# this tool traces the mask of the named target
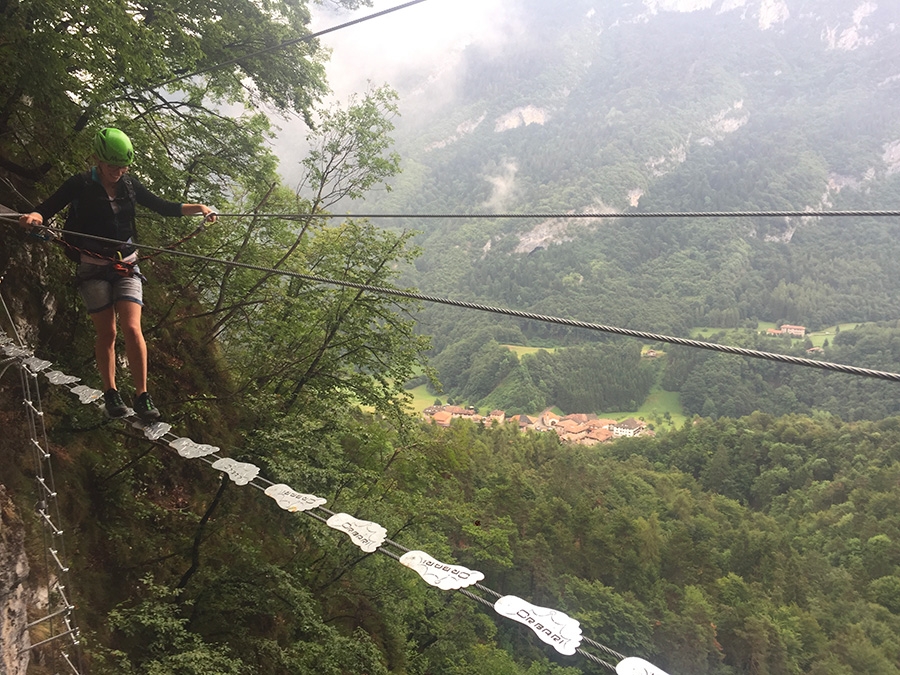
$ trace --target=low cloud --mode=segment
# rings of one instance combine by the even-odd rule
[[[518,171],[518,165],[513,161],[507,160],[495,175],[486,175],[485,178],[493,187],[492,194],[489,200],[485,203],[485,207],[494,212],[501,212],[507,209],[509,203],[514,194],[516,182],[516,175]]]
[[[512,37],[520,33],[515,0],[430,0],[335,32],[321,38],[323,44],[333,51],[327,68],[328,79],[336,97],[343,100],[352,93],[364,90],[369,82],[378,85],[387,83],[399,89],[420,86],[449,74],[465,48],[474,45],[487,49],[499,50]],[[338,10],[332,5],[316,5],[313,9],[312,30],[317,31],[401,5],[404,0],[375,0],[373,6],[350,12]]]
[[[372,86],[390,85],[401,94],[400,108],[404,117],[434,110],[456,96],[460,73],[459,65],[464,49],[473,46],[489,51],[501,51],[508,41],[519,38],[523,32],[516,0],[428,0],[422,3],[330,33],[320,38],[321,44],[332,52],[326,70],[333,101],[344,105],[353,94],[360,94]],[[281,172],[290,186],[300,179],[299,162],[308,149],[305,139],[309,131],[301,119],[273,120],[280,130],[274,144],[274,150],[281,160]],[[311,6],[312,15],[311,30],[316,32],[401,5],[405,0],[374,0],[373,6],[347,11],[328,2]]]

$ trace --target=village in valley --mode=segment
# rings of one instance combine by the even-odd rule
[[[538,416],[516,415],[507,417],[503,410],[495,410],[487,415],[480,415],[474,407],[467,408],[451,405],[434,405],[423,410],[423,415],[427,421],[442,427],[449,427],[453,419],[465,419],[488,426],[495,424],[517,424],[521,431],[555,432],[562,441],[590,446],[623,437],[645,436],[654,434],[643,421],[631,417],[621,421],[599,418],[595,415],[579,413],[561,416],[547,409]]]
[[[487,426],[495,424],[516,424],[521,431],[555,432],[561,441],[589,446],[614,440],[621,437],[654,436],[655,431],[642,420],[631,417],[620,421],[602,418],[594,414],[576,413],[563,416],[556,414],[549,407],[537,416],[519,415],[507,416],[504,410],[495,410],[486,415],[481,415],[474,406],[443,405],[437,403],[421,411],[426,422],[449,428],[453,419],[464,419]],[[788,336],[795,339],[805,338],[808,334],[805,326],[784,324],[779,327],[766,329],[764,334],[770,337]],[[652,349],[645,349],[642,353],[642,358],[653,359],[659,357],[662,353]],[[810,354],[819,354],[824,351],[820,346],[805,350]]]

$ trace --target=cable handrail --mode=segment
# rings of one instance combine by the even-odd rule
[[[485,219],[489,220],[532,219],[561,220],[567,219],[586,220],[595,219],[718,218],[811,218],[870,217],[900,217],[900,210],[886,209],[866,209],[862,210],[761,210],[739,211],[628,211],[588,212],[569,211],[565,212],[512,212],[490,213],[483,212],[461,213],[422,213],[384,212],[340,213],[327,211],[271,213],[249,212],[216,212],[217,218],[272,218],[290,221],[313,218],[332,219],[340,218],[357,219],[415,219],[428,220],[443,219],[452,220],[467,219],[476,220]],[[12,221],[26,213],[5,212],[0,214],[0,219]]]
[[[776,210],[772,211],[760,210],[758,211],[679,211],[645,212],[641,211],[601,212],[513,212],[491,213],[478,212],[470,213],[384,213],[334,213],[328,212],[290,213],[219,213],[218,217],[244,217],[275,218],[294,220],[312,217],[326,218],[407,219],[543,219],[551,220],[572,219],[619,219],[690,218],[769,218],[870,217],[900,217],[900,210]]]
[[[900,383],[900,373],[878,370],[819,360],[673,336],[530,312],[402,290],[397,288],[378,286],[298,272],[290,270],[228,260],[162,247],[138,244],[141,248],[213,264],[298,279],[311,282],[348,288],[428,303],[439,304],[528,320],[635,338],[651,342],[657,342],[782,363],[792,365]],[[78,233],[83,237],[109,243],[118,243],[114,239]],[[45,230],[57,236],[63,233],[59,229],[43,225],[35,229]]]
[[[303,42],[310,42],[325,35],[402,10],[427,0],[412,0],[403,4],[355,19],[312,33],[288,40],[272,46],[254,51],[204,67],[134,91],[133,93],[140,93],[152,91],[203,74],[211,72],[266,54],[278,51]]]

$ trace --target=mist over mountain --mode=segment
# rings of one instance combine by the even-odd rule
[[[399,83],[403,118],[398,122],[397,147],[405,167],[392,192],[373,196],[366,210],[408,214],[763,211],[778,210],[888,210],[898,203],[900,160],[900,6],[872,2],[709,1],[549,3],[525,0],[508,4],[502,48],[478,41],[417,78],[407,74]],[[580,219],[396,219],[391,226],[416,229],[424,251],[409,279],[424,290],[520,309],[643,330],[687,335],[692,327],[748,328],[760,322],[795,323],[817,329],[843,322],[888,321],[900,318],[900,259],[895,220],[888,218],[726,218]],[[435,355],[497,320],[460,316],[458,311],[427,307],[421,317],[421,330],[435,335]],[[507,339],[542,344],[576,344],[599,336],[503,320]]]
[[[468,49],[453,69],[431,72],[413,88],[405,81],[400,149],[407,162],[407,176],[387,205],[427,206],[436,201],[455,208],[499,210],[543,206],[573,209],[623,208],[648,204],[657,186],[697,167],[734,172],[743,168],[736,150],[747,141],[755,146],[751,158],[800,175],[763,193],[752,185],[716,197],[735,206],[753,201],[792,208],[819,207],[825,197],[848,185],[857,186],[893,174],[900,131],[892,113],[900,91],[900,73],[896,65],[898,8],[870,2],[684,2],[610,3],[516,3],[520,33],[499,52],[478,46]],[[467,179],[469,191],[454,190],[454,182]],[[449,87],[456,94],[450,101],[442,93]]]

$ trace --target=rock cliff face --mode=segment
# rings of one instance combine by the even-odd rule
[[[29,652],[19,653],[22,649],[29,646],[30,642],[26,627],[27,622],[25,581],[29,573],[29,569],[24,547],[24,527],[4,486],[0,485],[0,609],[0,675],[25,675],[29,661]]]

